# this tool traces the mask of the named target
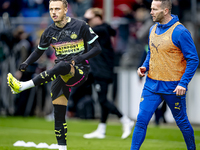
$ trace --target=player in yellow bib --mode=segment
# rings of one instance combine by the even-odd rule
[[[138,70],[137,72],[140,77],[144,77],[147,71],[148,73],[142,94],[141,99],[139,111],[136,124],[132,138],[131,150],[139,150],[141,145],[145,138],[147,126],[153,114],[162,101],[165,101],[169,107],[175,120],[177,125],[180,129],[182,133],[187,146],[187,150],[196,150],[194,135],[193,129],[188,119],[186,111],[186,96],[187,86],[192,78],[196,70],[199,63],[199,59],[197,53],[195,45],[189,32],[179,21],[178,17],[171,14],[171,10],[172,6],[171,0],[153,0],[151,6],[151,13],[153,21],[157,23],[150,28],[149,37],[149,50],[146,59],[143,64]]]

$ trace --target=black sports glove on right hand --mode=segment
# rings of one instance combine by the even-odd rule
[[[75,57],[71,60],[75,62],[75,64],[78,64],[82,62],[83,60],[84,62],[84,58],[81,56],[77,56]]]
[[[55,64],[59,63],[61,60],[57,59],[54,60]]]
[[[25,72],[28,66],[28,64],[24,62],[21,64],[20,63],[19,69],[21,72]]]

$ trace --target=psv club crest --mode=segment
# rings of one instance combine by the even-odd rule
[[[77,38],[77,34],[73,33],[72,33],[70,37],[72,39],[76,39]]]

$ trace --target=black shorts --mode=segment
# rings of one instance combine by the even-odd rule
[[[89,65],[84,65],[86,66],[82,65],[80,66],[78,65],[77,65],[73,68],[75,68],[75,73],[74,77],[70,78],[67,82],[66,84],[62,79],[61,76],[59,76],[54,80],[52,81],[51,90],[51,95],[52,101],[54,100],[63,94],[64,94],[67,99],[68,99],[71,91],[71,87],[75,87],[79,86],[84,83],[87,79],[89,70]]]

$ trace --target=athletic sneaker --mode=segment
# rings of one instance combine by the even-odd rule
[[[14,94],[17,94],[21,92],[19,89],[21,88],[21,84],[20,81],[19,81],[14,77],[13,77],[11,73],[8,73],[7,76],[7,80],[8,82],[7,83],[10,88],[11,88],[11,92]]]
[[[131,121],[128,123],[123,124],[123,133],[121,137],[122,139],[126,139],[132,132],[132,129],[134,125],[134,121]]]
[[[102,133],[97,130],[96,130],[93,132],[88,134],[84,134],[83,137],[87,139],[96,138],[101,139],[105,138],[105,134]]]

